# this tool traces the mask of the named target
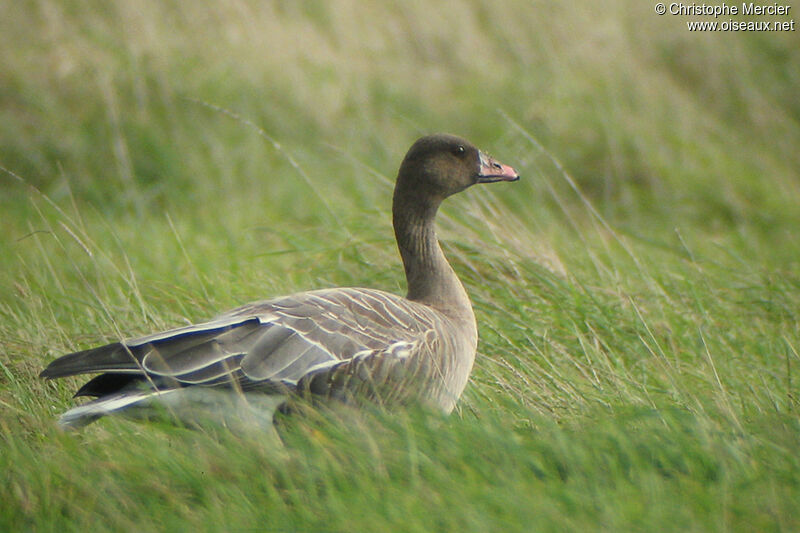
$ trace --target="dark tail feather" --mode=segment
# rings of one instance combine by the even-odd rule
[[[118,342],[103,346],[63,356],[53,361],[40,373],[40,377],[47,378],[57,378],[100,371],[136,371],[139,366],[129,347]]]
[[[122,374],[118,373],[105,373],[96,376],[84,385],[74,394],[73,398],[84,397],[100,397],[116,393],[126,389],[132,388],[137,384],[141,382],[145,382],[147,378],[139,374],[129,373]]]

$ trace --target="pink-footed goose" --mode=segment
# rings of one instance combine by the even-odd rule
[[[218,316],[211,321],[69,354],[54,360],[40,375],[49,379],[88,373],[100,373],[80,388],[75,395],[97,398],[63,413],[59,423],[64,427],[80,427],[104,415],[120,411],[139,416],[154,409],[186,404],[197,409],[208,408],[207,393],[245,399],[247,405],[260,405],[253,398],[279,398],[272,404],[273,410],[292,392],[347,401],[357,397],[390,405],[415,400],[451,413],[465,386],[473,364],[477,343],[476,322],[468,295],[442,252],[435,233],[434,218],[443,199],[474,184],[519,180],[516,170],[484,154],[463,138],[440,134],[420,138],[411,147],[400,166],[393,197],[393,227],[406,274],[408,293],[405,298],[378,290],[358,288],[322,289],[251,303]]]

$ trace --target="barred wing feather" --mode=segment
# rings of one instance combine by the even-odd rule
[[[362,393],[380,401],[395,401],[421,395],[442,371],[432,361],[445,325],[442,317],[424,306],[381,291],[362,289],[334,289],[308,292],[245,305],[204,324],[189,326],[67,355],[53,362],[42,374],[45,378],[87,373],[102,373],[83,386],[76,395],[100,397],[115,393],[116,403],[127,408],[136,402],[134,396],[142,396],[142,385],[160,395],[166,390],[192,386],[280,392],[300,387],[313,393],[340,398]],[[131,389],[131,402],[120,401],[119,395]],[[423,389],[408,387],[408,380],[416,380]]]

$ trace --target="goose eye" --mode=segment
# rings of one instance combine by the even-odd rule
[[[464,155],[466,151],[464,146],[460,145],[455,149],[454,153],[458,156],[462,156]]]

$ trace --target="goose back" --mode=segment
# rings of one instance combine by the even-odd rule
[[[102,397],[120,390],[146,387],[154,391],[198,385],[217,388],[232,388],[239,391],[284,393],[297,390],[348,401],[358,398],[390,404],[420,401],[447,412],[452,410],[467,381],[477,342],[474,326],[467,327],[426,306],[386,292],[368,289],[343,288],[312,291],[248,304],[217,317],[209,322],[112,344],[65,356],[53,362],[43,373],[44,377],[54,378],[83,373],[102,372],[77,391],[76,396]]]

